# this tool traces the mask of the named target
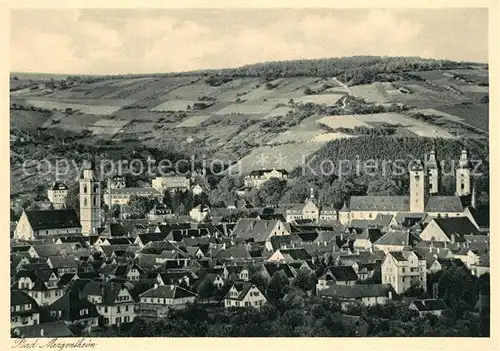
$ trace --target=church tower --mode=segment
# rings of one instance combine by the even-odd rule
[[[428,170],[429,184],[429,194],[438,194],[439,192],[440,172],[439,167],[439,163],[437,162],[435,150],[432,150],[427,160],[426,165],[426,166]]]
[[[428,182],[426,173],[423,166],[421,162],[417,164],[413,165],[410,171],[410,212],[415,213],[423,213],[425,210],[425,206],[428,196]]]
[[[459,166],[456,170],[456,196],[465,196],[471,194],[471,169],[469,160],[467,150],[463,149],[461,155],[459,162]]]
[[[101,226],[100,214],[101,210],[101,191],[100,184],[95,173],[95,166],[93,162],[85,161],[82,178],[79,181],[80,189],[79,187],[80,205],[80,220],[82,227],[82,235],[89,235],[93,234],[95,230]]]

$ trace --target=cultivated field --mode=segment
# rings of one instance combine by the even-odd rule
[[[192,108],[194,103],[196,103],[196,101],[190,100],[169,100],[151,109],[152,112],[157,112],[178,111],[187,111]]]
[[[50,110],[54,109],[59,111],[63,111],[69,108],[74,111],[78,111],[85,114],[102,115],[109,115],[119,110],[123,106],[97,105],[89,105],[73,103],[61,102],[39,99],[26,99],[25,102],[27,105]]]
[[[211,118],[211,116],[205,115],[196,115],[188,118],[182,121],[181,123],[177,124],[176,128],[187,127],[194,127],[198,126],[203,122]]]
[[[236,103],[227,106],[215,112],[215,115],[228,115],[233,114],[256,115],[265,115],[269,113],[273,108],[270,106],[254,104],[240,103]]]
[[[317,121],[333,129],[336,129],[341,127],[348,128],[352,129],[356,127],[371,127],[360,119],[353,115],[343,115],[341,116],[329,116],[323,117]]]
[[[306,95],[299,98],[295,99],[295,102],[300,103],[311,103],[318,104],[335,105],[338,100],[344,96],[345,95],[339,94],[319,94],[317,95]]]
[[[349,88],[352,92],[354,96],[362,98],[368,102],[376,103],[380,103],[389,102],[390,100],[383,94],[380,91],[374,84],[366,84],[362,85],[350,86]]]

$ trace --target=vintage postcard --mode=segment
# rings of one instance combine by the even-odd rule
[[[107,6],[76,4],[37,6],[21,2],[4,6],[6,36],[4,108],[5,155],[2,173],[9,188],[9,220],[5,190],[4,229],[10,227],[9,245],[5,237],[4,300],[10,299],[9,323],[1,349],[69,349],[199,347],[216,337],[222,348],[329,348],[333,344],[359,348],[386,348],[383,343],[406,343],[404,348],[500,348],[494,332],[495,289],[493,187],[492,183],[494,126],[490,91],[499,91],[492,77],[498,70],[496,54],[498,35],[498,3],[419,6],[337,7],[333,4],[241,4],[218,3],[211,7],[206,4],[166,7],[160,3]]]

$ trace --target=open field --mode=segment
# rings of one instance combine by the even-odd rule
[[[356,127],[371,127],[360,119],[356,118],[356,116],[352,115],[343,115],[341,116],[329,116],[323,117],[316,122],[321,123],[333,129],[340,128],[340,127],[344,128],[348,128],[352,129]]]
[[[462,118],[464,122],[482,130],[488,133],[489,127],[489,104],[461,104],[459,105],[444,105],[436,107],[439,110],[456,116]]]
[[[396,126],[400,126],[419,136],[428,137],[453,138],[453,135],[441,128],[412,118],[398,113],[382,113],[378,114],[356,115],[356,118],[364,122],[387,123]]]
[[[216,112],[215,111],[215,115],[243,114],[254,115],[265,115],[269,113],[273,107],[269,106],[254,104],[240,103],[236,103],[227,106]]]
[[[292,108],[288,107],[279,107],[272,110],[267,114],[266,114],[264,118],[266,119],[276,117],[282,116],[286,116],[288,113],[289,112],[293,110]]]
[[[318,94],[316,95],[306,95],[296,99],[295,100],[296,103],[309,103],[333,105],[336,104],[337,101],[345,95],[341,94]]]
[[[35,99],[26,99],[25,102],[27,105],[50,110],[57,109],[55,110],[63,111],[68,108],[70,108],[74,111],[79,111],[84,114],[105,115],[109,115],[119,110],[122,106],[96,105],[89,105],[72,103],[49,101],[51,100]]]
[[[178,111],[186,111],[192,108],[193,104],[197,101],[187,100],[169,100],[151,109],[152,112],[157,112]]]
[[[366,84],[362,85],[350,86],[349,88],[354,96],[362,98],[367,102],[378,103],[382,103],[391,101],[384,95],[380,92],[374,84]]]
[[[187,127],[194,127],[198,126],[203,122],[209,119],[212,116],[204,115],[205,116],[200,115],[196,115],[188,118],[182,121],[181,123],[177,124],[176,128]]]

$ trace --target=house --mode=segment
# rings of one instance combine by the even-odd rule
[[[48,199],[52,204],[55,210],[62,209],[66,207],[66,203],[68,196],[69,192],[69,188],[62,182],[54,182],[52,186],[48,189],[47,194]]]
[[[467,267],[467,268],[471,269],[472,266],[478,264],[480,261],[480,256],[481,256],[478,250],[473,250],[467,247],[463,247],[458,251],[453,254],[453,258],[456,258],[461,260]]]
[[[464,241],[464,235],[480,235],[481,233],[468,217],[449,217],[447,218],[435,218],[421,231],[420,237],[422,240],[431,241],[457,242]]]
[[[14,237],[19,240],[27,240],[47,238],[51,238],[59,236],[66,236],[69,234],[81,234],[82,230],[82,226],[74,209],[64,209],[62,210],[23,211],[15,230]]]
[[[421,240],[418,236],[406,230],[402,231],[398,230],[390,230],[377,240],[373,244],[374,248],[384,251],[386,253],[396,251],[401,251],[406,248],[411,247]]]
[[[286,221],[291,222],[301,220],[310,220],[316,223],[322,221],[326,222],[333,221],[337,221],[337,213],[336,209],[330,206],[323,206],[318,203],[315,198],[314,194],[314,190],[312,187],[310,196],[303,205],[298,205],[287,208],[286,213]]]
[[[401,294],[413,285],[417,285],[426,291],[427,287],[427,282],[426,261],[418,252],[412,251],[396,251],[392,252],[388,252],[382,264],[381,270],[382,284],[391,284],[397,294]]]
[[[295,271],[292,267],[285,263],[265,262],[260,265],[260,268],[258,264],[260,275],[267,280],[270,281],[274,275],[274,274],[278,273],[282,273],[287,279],[291,280],[295,278]]]
[[[73,337],[75,336],[69,327],[67,322],[63,321],[58,321],[54,322],[40,324],[36,324],[28,326],[20,326],[13,328],[11,333],[14,338],[42,338],[46,337],[55,338],[60,338]]]
[[[173,210],[169,209],[166,205],[160,204],[156,204],[147,215],[148,220],[152,222],[164,222],[168,219],[174,218],[175,216],[172,211]]]
[[[365,228],[362,233],[356,236],[354,241],[353,246],[354,251],[367,251],[372,250],[373,246],[371,245],[383,236],[381,230],[377,228]]]
[[[98,327],[99,314],[97,311],[96,306],[86,299],[80,297],[78,293],[71,290],[48,306],[49,313],[52,318],[57,321],[62,320],[68,322],[68,325],[77,325],[86,328]]]
[[[490,262],[489,257],[487,254],[483,255],[479,258],[479,262],[476,263],[471,266],[471,270],[472,274],[478,277],[479,277],[484,274],[490,274]]]
[[[39,306],[44,306],[49,305],[63,295],[63,289],[57,285],[59,280],[57,274],[53,270],[47,269],[40,269],[38,270],[21,270],[16,276],[17,284],[17,288],[30,296],[37,302]]]
[[[309,253],[308,253],[306,249],[302,248],[293,248],[289,249],[280,249],[273,253],[271,257],[268,258],[268,261],[275,262],[280,262],[291,263],[297,261],[305,261],[313,259]]]
[[[28,251],[28,254],[33,258],[43,258],[47,259],[53,256],[66,256],[71,254],[74,250],[71,244],[37,244],[31,246]]]
[[[317,293],[319,297],[324,298],[333,299],[338,298],[341,303],[342,309],[345,310],[354,303],[359,303],[366,306],[371,306],[379,304],[383,305],[389,300],[393,298],[393,288],[388,284],[366,284],[344,285],[340,285],[334,284],[325,289],[319,290]]]
[[[159,199],[162,197],[163,193],[156,189],[151,187],[131,187],[129,188],[121,188],[109,189],[109,188],[104,191],[103,198],[104,202],[107,206],[120,205],[128,205],[131,198],[136,197],[146,197],[152,199]]]
[[[135,309],[136,302],[131,292],[133,288],[132,284],[127,282],[109,281],[90,281],[82,288],[82,296],[96,306],[98,312],[103,318],[103,326],[118,326],[123,323],[133,322],[136,316]]]
[[[210,210],[207,206],[203,206],[201,204],[197,206],[190,210],[189,214],[191,219],[194,221],[199,223],[205,221],[210,212]]]
[[[259,188],[263,184],[272,178],[276,178],[282,180],[288,180],[288,172],[283,169],[261,169],[259,170],[254,170],[249,173],[244,179],[244,183],[245,187],[252,188]]]
[[[193,186],[191,190],[194,195],[200,195],[204,192],[204,188],[201,185],[197,184]]]
[[[200,281],[205,280],[209,280],[207,281],[211,282],[214,287],[214,288],[221,289],[225,286],[225,282],[223,276],[223,271],[219,274],[207,271],[201,271],[197,274],[199,274]]]
[[[426,314],[432,314],[437,316],[441,316],[442,312],[448,308],[448,307],[444,300],[440,299],[425,299],[421,300],[414,300],[409,306],[410,309],[418,311],[419,315],[422,316]]]
[[[50,256],[47,261],[47,263],[51,269],[56,270],[57,274],[60,276],[67,273],[77,273],[78,269],[78,261],[77,257],[73,256]]]
[[[235,307],[252,307],[259,308],[267,303],[267,299],[265,295],[258,287],[253,284],[249,282],[237,282],[233,284],[224,298],[224,305],[226,308]]]
[[[173,191],[181,191],[190,190],[190,180],[188,177],[178,176],[168,176],[164,177],[157,177],[152,180],[152,187],[163,194],[166,190]]]
[[[177,285],[155,285],[155,287],[144,292],[139,295],[140,300],[137,307],[137,314],[141,317],[152,318],[156,319],[166,317],[170,309],[180,309],[185,308],[188,303],[193,303],[197,295],[190,291]]]
[[[265,243],[270,237],[278,235],[290,235],[290,226],[279,220],[263,220],[255,219],[241,218],[237,221],[231,235],[237,239],[256,242],[257,243]]]
[[[40,322],[39,306],[35,300],[23,291],[15,290],[11,289],[10,306],[11,323],[10,324],[11,329],[20,326],[26,326],[35,325]]]
[[[322,290],[333,284],[348,285],[354,285],[358,279],[358,275],[352,266],[332,266],[326,268],[324,274],[318,278],[317,290]]]

